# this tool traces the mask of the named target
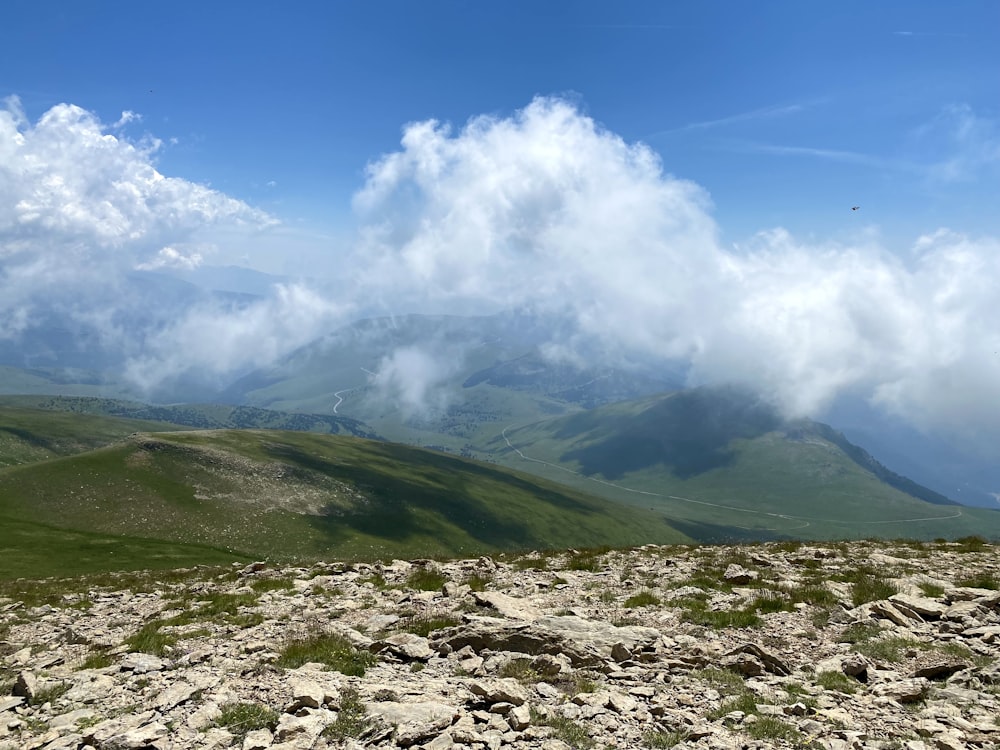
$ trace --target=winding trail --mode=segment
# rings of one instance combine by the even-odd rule
[[[956,509],[954,514],[942,516],[870,521],[846,521],[838,519],[829,519],[797,516],[750,509],[698,500],[684,497],[631,488],[605,480],[589,476],[564,466],[528,456],[512,444],[506,433],[509,427],[504,427],[501,434],[508,447],[516,453],[523,460],[544,465],[571,474],[580,478],[630,493],[673,500],[749,514],[781,519],[788,521],[802,521],[802,525],[765,528],[760,530],[789,531],[808,527],[815,523],[828,523],[848,525],[877,525],[897,523],[910,523],[945,520],[957,518],[963,515],[961,509]]]

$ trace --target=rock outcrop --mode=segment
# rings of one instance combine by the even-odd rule
[[[571,552],[440,562],[426,560],[368,564],[323,563],[308,567],[251,566],[122,576],[118,583],[83,579],[7,587],[0,599],[0,750],[91,750],[399,748],[461,750],[676,747],[713,749],[783,747],[846,748],[991,748],[1000,745],[1000,554],[990,545],[858,543],[813,547],[791,543],[748,547],[648,547],[597,554]]]

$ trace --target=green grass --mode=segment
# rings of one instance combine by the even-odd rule
[[[645,590],[626,599],[623,605],[626,608],[636,608],[650,606],[656,606],[661,604],[661,600],[651,591]]]
[[[553,713],[543,715],[532,708],[531,713],[531,723],[536,726],[544,726],[551,727],[554,731],[553,737],[564,742],[576,750],[590,750],[596,746],[595,742],[589,735],[584,726],[572,720]]]
[[[423,616],[421,617],[413,617],[405,619],[399,629],[403,631],[421,636],[426,637],[431,633],[438,630],[455,626],[461,624],[461,620],[450,616]]]
[[[825,671],[818,673],[815,677],[815,683],[826,690],[842,692],[843,693],[852,694],[856,692],[858,688],[858,682],[839,671]]]
[[[410,573],[406,580],[405,584],[407,588],[424,591],[440,591],[448,579],[439,571],[427,568],[417,568]]]
[[[991,571],[979,571],[977,573],[957,579],[955,582],[957,586],[961,586],[994,590],[1000,588],[1000,582],[998,582],[997,576]]]
[[[363,676],[366,670],[377,661],[376,657],[368,652],[357,649],[342,635],[327,633],[322,633],[291,640],[285,644],[276,663],[279,667],[294,669],[310,662],[320,663],[333,670],[349,676]]]
[[[852,644],[862,643],[877,637],[882,631],[881,626],[876,623],[870,622],[858,622],[847,626],[838,638],[838,642]]]
[[[938,598],[944,595],[945,589],[942,585],[929,582],[920,582],[918,585],[923,595],[930,598]]]
[[[724,695],[735,695],[742,692],[745,688],[743,679],[737,674],[729,670],[716,667],[709,667],[693,672],[692,676],[701,681],[705,682],[720,693]]]
[[[326,739],[341,743],[346,740],[359,738],[375,724],[374,719],[367,716],[364,704],[355,688],[346,688],[341,691],[339,707],[336,720],[324,728],[321,734]]]
[[[758,714],[757,701],[756,696],[749,690],[743,689],[738,693],[727,698],[716,708],[706,714],[707,718],[711,720],[719,719],[732,712],[739,711],[747,715]]]
[[[697,598],[683,598],[675,601],[681,607],[680,616],[682,621],[715,629],[735,628],[740,629],[760,626],[763,622],[753,607],[718,610],[709,609],[707,602],[703,599]]]
[[[869,639],[854,644],[851,649],[876,660],[896,663],[903,660],[905,652],[912,649],[919,649],[926,645],[911,638],[899,636],[885,636],[887,637]]]
[[[273,730],[277,725],[279,717],[276,711],[262,704],[246,702],[233,702],[224,704],[220,708],[220,714],[215,720],[215,725],[227,729],[238,738],[243,739],[249,732],[265,728]]]
[[[794,743],[801,742],[802,734],[792,725],[774,716],[761,716],[754,722],[747,725],[747,732],[752,738],[760,740],[783,740]]]
[[[659,731],[649,731],[644,734],[641,741],[643,747],[657,750],[671,748],[685,740],[688,735],[683,731],[674,730],[669,732]]]
[[[69,456],[0,469],[0,577],[42,577],[108,570],[176,567],[258,559],[290,561],[336,557],[355,560],[464,556],[512,550],[589,547],[608,542],[617,546],[677,540],[679,535],[653,512],[630,509],[532,476],[431,451],[351,437],[280,431],[223,430],[210,432],[182,431],[143,436]]]

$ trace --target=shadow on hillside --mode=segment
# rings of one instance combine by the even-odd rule
[[[751,542],[763,542],[786,541],[796,538],[776,531],[760,529],[749,529],[740,527],[683,520],[671,518],[667,521],[671,527],[685,534],[700,543],[711,544],[737,544]]]
[[[272,457],[351,483],[365,494],[367,500],[353,511],[344,512],[342,508],[329,506],[325,514],[311,521],[336,540],[346,537],[353,531],[397,542],[421,535],[440,536],[450,523],[480,543],[502,547],[526,547],[542,544],[536,519],[528,515],[513,521],[510,514],[497,513],[515,489],[531,495],[532,500],[576,514],[593,514],[601,511],[583,502],[492,469],[439,454],[388,444],[373,444],[366,452],[366,464],[333,462],[288,445],[269,444],[264,448]]]
[[[582,473],[588,476],[598,474],[610,480],[621,479],[625,474],[661,464],[679,478],[686,479],[730,464],[736,456],[729,443],[738,438],[753,438],[779,428],[781,420],[771,407],[736,389],[711,389],[705,388],[678,393],[663,399],[637,415],[611,417],[587,412],[568,418],[556,437],[564,440],[598,438],[586,447],[564,453],[559,460],[566,462],[579,462]]]

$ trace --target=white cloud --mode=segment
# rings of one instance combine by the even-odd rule
[[[665,174],[656,155],[641,144],[627,144],[561,100],[539,99],[510,118],[477,117],[458,132],[433,121],[407,125],[400,150],[373,163],[354,204],[366,223],[355,263],[365,295],[409,307],[469,299],[571,315],[580,339],[599,340],[609,353],[691,360],[693,382],[741,380],[763,389],[793,414],[818,414],[841,392],[861,395],[919,424],[959,430],[1000,430],[1000,256],[996,240],[974,240],[945,232],[920,240],[912,258],[898,259],[870,240],[854,245],[805,245],[781,230],[762,233],[752,248],[735,252],[719,246],[707,196],[697,185]],[[554,342],[562,357],[571,356],[571,340]]]
[[[379,398],[398,407],[408,416],[429,414],[442,411],[447,405],[447,391],[440,387],[461,368],[463,353],[454,347],[445,347],[430,341],[418,345],[398,347],[381,360],[372,383]]]
[[[301,284],[277,285],[270,297],[237,307],[220,303],[202,303],[190,309],[179,318],[147,337],[143,352],[128,362],[126,375],[145,389],[154,389],[183,376],[192,376],[201,381],[222,385],[223,376],[244,368],[263,366],[274,362],[281,356],[313,340],[344,320],[350,309],[333,302]]]
[[[192,270],[203,264],[203,256],[197,250],[185,253],[171,246],[161,248],[153,259],[136,265],[136,270],[155,270],[163,268],[170,268],[184,270]]]

